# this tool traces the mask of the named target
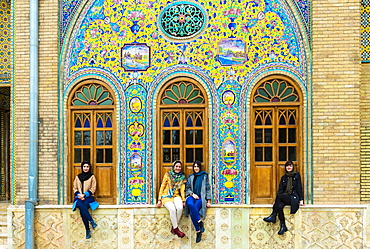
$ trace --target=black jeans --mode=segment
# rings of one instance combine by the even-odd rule
[[[284,211],[283,210],[285,206],[286,205],[290,205],[291,203],[291,197],[290,195],[278,194],[276,197],[275,203],[274,203],[273,207],[273,211],[278,213],[278,217],[281,223],[285,223]]]

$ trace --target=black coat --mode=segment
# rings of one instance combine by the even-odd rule
[[[292,187],[291,202],[291,209],[290,214],[295,214],[299,208],[299,202],[304,199],[303,198],[303,193],[301,179],[300,174],[297,172],[293,177]],[[285,191],[287,187],[288,180],[288,176],[284,175],[283,175],[280,182],[279,187],[278,194],[283,194]]]

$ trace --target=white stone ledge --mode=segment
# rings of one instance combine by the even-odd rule
[[[332,208],[339,209],[352,208],[356,208],[365,209],[370,208],[370,204],[357,204],[359,205],[353,204],[347,205],[343,204],[339,205],[332,204],[328,205],[323,205],[305,204],[299,208],[306,209],[321,209]],[[273,206],[270,204],[257,204],[253,205],[249,204],[239,204],[241,205],[234,204],[230,205],[224,204],[212,204],[211,208],[266,208],[270,208]],[[142,204],[144,205],[100,205],[99,208],[102,209],[131,209],[136,208],[134,209],[143,208],[157,208],[156,205]],[[70,209],[72,205],[38,205],[34,208],[39,209]],[[10,205],[9,208],[14,209],[23,209],[26,207],[23,205]]]

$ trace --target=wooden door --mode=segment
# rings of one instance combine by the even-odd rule
[[[186,176],[193,173],[192,166],[193,162],[197,160],[201,161],[203,165],[203,170],[208,171],[208,157],[207,153],[208,149],[207,118],[205,100],[201,88],[190,79],[181,77],[168,83],[159,96],[161,96],[160,103],[158,110],[157,129],[158,133],[157,138],[157,146],[158,150],[157,157],[157,173],[156,184],[158,193],[164,174],[172,169],[172,165],[174,161],[179,160],[183,163],[183,168]]]
[[[261,83],[257,85],[252,94],[250,127],[251,137],[250,188],[250,199],[252,204],[264,204],[273,203],[276,195],[281,177],[285,172],[284,167],[286,161],[291,160],[296,164],[295,170],[301,172],[303,168],[302,165],[301,110],[302,110],[301,103],[301,94],[290,79],[282,76],[271,76],[264,79]]]
[[[284,173],[284,165],[287,160],[292,160],[296,165],[296,170],[300,170],[300,165],[296,162],[299,154],[299,141],[300,139],[298,130],[299,118],[299,107],[260,107],[254,109],[254,113],[252,137],[253,144],[251,172],[251,190],[252,203],[259,204],[273,203],[275,197],[278,189],[278,185],[281,177]]]
[[[115,168],[116,156],[115,154],[117,141],[115,141],[115,118],[114,103],[112,93],[104,86],[102,82],[95,80],[89,80],[76,87],[76,91],[70,96],[69,117],[70,122],[69,127],[69,163],[72,167],[71,173],[69,178],[70,196],[70,201],[73,201],[73,192],[72,185],[75,178],[82,171],[80,166],[82,161],[89,161],[92,165],[92,172],[95,176],[97,180],[97,189],[95,193],[96,200],[101,204],[116,204],[116,166]]]
[[[113,165],[114,158],[113,157],[113,124],[112,120],[113,112],[112,110],[94,110],[88,111],[72,110],[72,116],[74,117],[72,126],[73,130],[72,142],[74,146],[72,152],[73,164],[72,181],[81,171],[80,163],[83,161],[89,161],[92,165],[92,172],[95,176],[97,180],[97,189],[95,195],[96,200],[103,204],[115,204],[115,171]]]

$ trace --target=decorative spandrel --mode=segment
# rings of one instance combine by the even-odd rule
[[[201,33],[205,29],[207,22],[207,14],[204,9],[199,6],[195,3],[190,2],[180,1],[171,4],[164,8],[160,14],[158,20],[158,24],[159,28],[165,36],[175,40],[188,40],[195,37]]]

